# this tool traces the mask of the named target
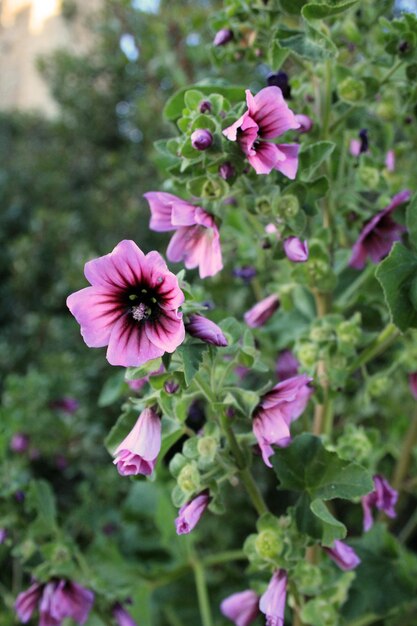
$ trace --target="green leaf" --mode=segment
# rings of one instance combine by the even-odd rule
[[[373,482],[370,473],[360,465],[341,460],[335,452],[327,451],[318,437],[306,433],[296,437],[288,447],[277,450],[272,458],[272,464],[276,474],[280,481],[280,488],[309,494],[312,500],[318,499],[329,500],[336,498],[342,498],[349,499],[362,496],[373,490]]]
[[[125,376],[125,371],[119,371],[107,379],[100,393],[98,400],[98,407],[106,407],[112,404],[118,400],[126,389]]]
[[[323,531],[321,539],[322,545],[330,547],[332,546],[335,540],[343,539],[347,535],[347,530],[345,525],[337,520],[330,512],[323,500],[317,499],[311,502],[310,508],[313,513],[322,523],[322,527]]]
[[[331,155],[336,145],[332,142],[326,141],[320,141],[315,143],[307,145],[300,153],[300,169],[301,179],[304,181],[310,181],[317,170],[327,158]]]
[[[307,4],[308,0],[280,0],[280,4],[282,9],[286,12],[293,15],[299,15],[304,5]]]
[[[341,2],[336,2],[331,4],[327,3],[320,4],[314,3],[310,3],[303,7],[301,12],[303,17],[308,20],[315,19],[320,19],[337,15],[349,9],[357,4],[359,0],[346,0]]]
[[[132,368],[126,368],[126,380],[130,381],[146,377],[148,375],[153,372],[155,372],[159,370],[161,366],[161,360],[162,359],[158,358],[147,362],[143,365],[138,367]]]
[[[397,242],[393,247],[389,255],[378,267],[375,274],[382,287],[387,305],[389,309],[393,323],[402,331],[406,331],[410,327],[417,327],[417,312],[414,308],[410,296],[410,292],[413,280],[416,276],[417,268],[417,255],[401,244]]]
[[[128,434],[138,419],[138,412],[130,411],[120,416],[108,434],[104,441],[106,449],[112,456],[115,450],[121,442]]]
[[[407,208],[406,217],[406,223],[409,236],[410,240],[415,248],[417,249],[417,192],[412,197],[410,202]]]
[[[32,480],[29,487],[27,501],[27,506],[28,508],[36,511],[37,516],[34,524],[37,532],[53,532],[56,528],[56,509],[55,496],[49,483],[44,480]]]
[[[269,60],[271,67],[273,67],[275,71],[280,69],[282,65],[286,59],[289,53],[289,50],[284,48],[280,45],[278,41],[274,41],[269,51]]]
[[[184,344],[179,347],[176,352],[182,361],[185,381],[187,386],[189,386],[194,376],[198,371],[203,359],[205,353],[207,352],[208,346],[201,343],[187,343],[189,344]]]
[[[200,90],[190,89],[185,92],[184,97],[184,103],[187,108],[191,110],[196,109],[204,98],[204,95]]]
[[[320,39],[314,40],[308,37],[304,33],[300,33],[291,36],[284,39],[280,39],[280,46],[291,49],[295,53],[300,56],[308,59],[312,61],[322,61],[331,58],[335,55],[334,48],[323,45],[324,40],[331,41],[324,37]]]
[[[214,94],[220,94],[230,101],[237,103],[245,100],[245,87],[235,87],[212,84],[210,85],[200,85],[198,84],[193,86],[200,92],[207,96]],[[181,89],[171,96],[166,103],[163,112],[165,118],[170,121],[175,121],[181,116],[184,106],[184,101],[185,93],[190,91],[189,87]]]

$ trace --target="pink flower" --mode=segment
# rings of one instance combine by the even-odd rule
[[[353,247],[352,254],[349,265],[357,269],[361,269],[365,266],[366,259],[369,255],[373,263],[377,263],[389,253],[394,242],[399,240],[405,229],[402,225],[397,224],[391,219],[391,214],[399,205],[408,201],[411,194],[409,190],[404,190],[394,196],[390,205],[380,212],[375,215],[365,226],[361,232],[357,241]]]
[[[151,252],[145,255],[132,240],[124,240],[117,245],[112,253],[86,263],[85,268],[85,276],[92,285],[69,296],[67,300],[68,307],[79,323],[84,340],[89,347],[107,347],[107,359],[111,365],[137,366],[161,356],[166,352],[172,353],[183,342],[185,335],[184,325],[178,308],[184,300],[184,296],[178,285],[178,280],[168,269],[164,261],[157,251]]]
[[[409,374],[409,386],[412,394],[417,401],[417,372],[413,373]]]
[[[299,126],[298,131],[301,135],[303,133],[307,133],[312,129],[313,125],[313,120],[308,116],[304,114],[296,114],[295,117],[296,121],[299,123],[300,127]]]
[[[29,621],[41,598],[43,586],[38,583],[33,583],[27,590],[20,593],[17,597],[15,603],[15,610],[20,621],[20,622],[25,623]]]
[[[189,316],[189,321],[185,325],[186,331],[194,337],[198,338],[207,343],[220,347],[224,347],[228,345],[227,339],[217,324],[199,314],[193,314]]]
[[[253,431],[261,451],[264,462],[268,467],[273,467],[269,459],[274,453],[272,445],[285,446],[290,442],[290,424],[302,414],[306,407],[313,390],[307,385],[312,379],[303,374],[285,380],[279,383],[270,391],[264,395],[255,411],[253,423]]]
[[[288,259],[295,263],[307,262],[309,255],[308,244],[306,240],[303,243],[299,238],[295,237],[290,237],[285,239],[283,243],[285,253]]]
[[[245,590],[245,591],[233,594],[223,600],[220,606],[220,609],[223,615],[231,620],[237,626],[249,626],[256,618],[259,612],[259,596],[252,590]]]
[[[279,87],[270,86],[263,89],[254,97],[249,90],[246,90],[246,98],[248,109],[234,124],[224,130],[223,134],[231,141],[237,141],[247,157],[249,162],[258,174],[269,174],[274,168],[291,179],[295,179],[298,167],[298,158],[299,144],[276,144],[263,140],[276,138],[291,129],[298,129],[300,125],[286,103]]]
[[[12,437],[10,444],[10,448],[13,452],[21,454],[27,451],[30,441],[29,436],[23,433],[15,433]]]
[[[244,319],[247,325],[253,328],[259,327],[266,323],[268,320],[279,307],[280,303],[278,298],[279,297],[273,294],[260,301],[244,314]]]
[[[148,201],[151,212],[150,228],[159,232],[176,230],[167,249],[167,256],[170,261],[175,262],[183,261],[187,269],[199,268],[200,278],[215,275],[223,268],[219,232],[213,216],[202,209],[189,203],[174,195],[163,192],[149,192],[143,195]]]
[[[354,569],[360,564],[361,560],[356,553],[353,548],[352,548],[343,542],[338,540],[335,540],[332,548],[324,548],[332,560],[344,571],[348,571]]]
[[[362,505],[364,516],[364,531],[366,532],[373,526],[372,508],[374,507],[383,512],[390,518],[396,518],[395,506],[398,498],[398,492],[390,486],[387,480],[380,475],[376,475],[373,477],[375,490],[362,498]]]
[[[266,615],[266,626],[283,626],[284,622],[285,605],[286,601],[287,575],[286,570],[277,570],[273,575],[267,589],[260,599],[259,605],[260,611]]]
[[[70,617],[81,626],[86,622],[90,611],[94,601],[94,594],[89,590],[74,582],[61,579],[51,581],[45,585],[37,583],[33,584],[28,590],[19,594],[16,600],[15,607],[16,612],[20,621],[26,623],[31,617],[37,606],[40,617],[39,626],[59,626],[65,618]]]
[[[392,150],[388,150],[386,154],[385,162],[385,166],[388,171],[391,172],[395,171],[395,152]]]
[[[113,454],[115,456],[114,463],[122,476],[142,474],[149,475],[153,472],[161,446],[161,420],[155,411],[151,408],[145,408],[140,415],[133,428],[123,441],[118,446]]]
[[[212,134],[209,130],[205,129],[196,129],[191,135],[191,143],[193,147],[197,150],[202,151],[207,149],[211,146],[213,142],[213,138]]]
[[[289,350],[284,350],[279,353],[278,358],[276,364],[276,372],[278,377],[280,381],[296,376],[298,372],[299,364],[298,360],[293,353]]]
[[[113,607],[112,611],[112,615],[115,620],[119,626],[137,626],[137,624],[129,613],[120,603],[116,603]]]
[[[177,517],[175,521],[176,527],[176,531],[178,535],[190,533],[197,524],[205,511],[210,501],[210,497],[207,492],[203,492],[195,498],[184,505],[180,509]]]

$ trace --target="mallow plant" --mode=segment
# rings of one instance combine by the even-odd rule
[[[114,597],[78,544],[68,542],[66,559],[76,564],[60,571],[58,555],[45,552],[41,564],[22,559],[33,580],[16,596],[16,617],[25,624],[34,613],[42,626],[58,626],[66,616],[87,623],[134,625],[127,598],[135,598],[137,624],[200,624],[348,626],[415,624],[417,560],[412,550],[417,524],[416,440],[417,436],[417,205],[413,156],[416,152],[417,16],[398,12],[391,1],[341,0],[227,0],[213,18],[212,54],[216,77],[178,91],[165,104],[165,119],[172,124],[171,137],[156,142],[157,160],[164,177],[161,183],[150,181],[141,206],[149,213],[149,228],[161,234],[161,251],[144,249],[139,232],[118,243],[108,254],[85,262],[85,281],[66,301],[88,347],[99,349],[116,371],[107,388],[108,402],[123,401],[122,412],[106,439],[113,491],[132,483],[138,494],[170,495],[165,508],[151,519],[166,540],[157,568],[131,568],[125,596]],[[221,76],[240,64],[252,69],[245,84],[233,84]],[[157,595],[157,589],[175,584],[174,610],[157,613],[169,596]],[[157,608],[142,607],[134,588],[144,583]],[[139,521],[142,502],[140,496],[134,508]],[[167,559],[170,544],[177,548]]]

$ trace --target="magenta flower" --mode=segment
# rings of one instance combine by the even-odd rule
[[[268,467],[273,467],[269,459],[275,453],[271,445],[286,446],[290,441],[290,424],[302,414],[306,407],[313,390],[307,385],[313,379],[303,374],[290,378],[279,383],[270,391],[264,395],[255,411],[253,422],[253,431],[261,451],[263,460]]]
[[[412,394],[417,401],[417,372],[413,373],[409,374],[409,386]]]
[[[247,157],[249,162],[258,174],[269,174],[274,168],[291,179],[295,179],[298,167],[298,158],[299,144],[276,144],[263,140],[276,138],[291,129],[298,129],[300,125],[295,118],[294,114],[289,108],[284,99],[281,90],[277,87],[271,86],[263,89],[254,97],[249,90],[245,90],[248,109],[236,122],[224,130],[223,134],[231,141],[237,141]]]
[[[89,347],[107,347],[107,359],[111,365],[137,366],[161,356],[166,352],[172,353],[184,341],[185,333],[182,314],[177,311],[184,300],[184,296],[178,285],[178,280],[168,269],[162,257],[155,251],[145,255],[132,240],[124,240],[117,245],[111,253],[85,264],[85,275],[92,286],[83,289],[69,296],[67,300],[68,307],[79,323],[84,340]]]
[[[40,617],[39,626],[60,626],[61,622],[67,617],[71,618],[81,626],[86,622],[90,611],[94,601],[94,594],[89,590],[74,582],[61,579],[60,581],[55,580],[43,585],[35,583],[27,590],[18,595],[15,604],[15,609],[18,617],[21,622],[26,623],[31,617],[37,606]]]
[[[266,615],[266,626],[283,626],[286,600],[287,574],[285,570],[277,570],[273,575],[267,589],[260,599],[259,605],[260,611]]]
[[[394,222],[391,217],[391,213],[400,205],[408,201],[411,194],[409,190],[404,190],[394,196],[389,206],[378,213],[367,223],[361,232],[357,241],[353,247],[352,254],[349,265],[357,269],[361,269],[365,266],[366,259],[369,255],[373,263],[377,263],[389,253],[394,242],[398,241],[405,230],[405,227]]]
[[[389,518],[396,518],[395,506],[398,498],[398,492],[390,486],[387,480],[380,475],[376,475],[373,477],[375,490],[361,499],[364,516],[364,531],[366,532],[373,526],[372,507],[384,512]]]
[[[191,135],[191,143],[193,147],[197,150],[202,151],[207,149],[211,146],[213,142],[213,138],[212,134],[209,130],[205,129],[196,129]]]
[[[20,622],[25,623],[29,621],[40,600],[42,594],[43,586],[38,583],[33,583],[27,590],[20,593],[17,597],[15,603],[15,610]]]
[[[273,294],[260,301],[244,314],[244,319],[247,325],[253,328],[261,326],[266,323],[273,314],[280,306],[280,302],[277,295]]]
[[[278,358],[276,364],[276,372],[278,377],[280,381],[293,377],[297,375],[299,366],[299,362],[293,353],[289,350],[284,350],[279,353]]]
[[[303,242],[298,238],[293,236],[288,238],[284,240],[283,244],[285,253],[288,259],[293,262],[296,263],[306,262],[308,260],[309,254],[308,244],[306,240]]]
[[[151,408],[145,408],[140,415],[134,426],[130,432],[114,451],[113,456],[115,456],[114,463],[122,476],[142,474],[149,475],[153,472],[161,446],[161,421],[157,413]]]
[[[233,32],[229,29],[224,28],[220,30],[216,33],[216,34],[213,41],[213,45],[217,47],[225,45],[230,42],[233,38]]]
[[[335,540],[332,548],[324,548],[324,549],[332,560],[344,571],[348,571],[354,569],[360,564],[361,560],[356,553],[353,548],[352,548],[343,542],[338,540]]]
[[[198,496],[181,507],[179,511],[178,516],[175,521],[176,527],[176,531],[178,535],[190,533],[197,524],[204,513],[210,501],[210,497],[208,492],[202,492]]]
[[[391,172],[395,171],[395,153],[392,149],[387,151],[385,159],[385,166],[388,171]]]
[[[259,596],[252,590],[245,590],[245,591],[233,594],[222,601],[220,607],[222,614],[233,622],[237,626],[249,626],[256,618],[259,613]]]
[[[224,347],[228,345],[227,339],[217,324],[199,314],[193,314],[189,316],[189,320],[185,325],[186,331],[192,336],[198,338],[207,343],[220,347]]]
[[[112,615],[118,625],[119,626],[137,626],[137,624],[129,613],[120,603],[116,603],[113,607],[112,611]]]
[[[199,268],[200,278],[215,275],[223,268],[219,232],[213,216],[206,212],[202,208],[193,205],[172,194],[161,192],[149,192],[143,195],[148,201],[151,212],[150,229],[160,232],[176,230],[167,249],[167,256],[170,261],[175,262],[183,261],[187,269]]]
[[[65,413],[69,414],[73,414],[78,410],[79,406],[79,402],[74,398],[70,396],[65,396],[52,402],[51,405],[52,408],[57,409]]]
[[[10,449],[14,452],[20,454],[26,452],[29,446],[30,441],[29,436],[23,433],[15,433],[12,437],[10,444]]]
[[[313,120],[308,116],[304,114],[296,114],[295,117],[296,121],[298,122],[300,126],[299,125],[298,131],[300,134],[307,133],[312,129],[313,125]]]

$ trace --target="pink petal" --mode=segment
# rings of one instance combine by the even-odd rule
[[[175,309],[183,303],[184,299],[184,293],[179,289],[178,280],[174,274],[169,271],[163,258],[158,252],[152,251],[146,255],[143,272],[148,286],[156,290],[158,295],[158,303],[163,309]],[[162,297],[160,302],[159,297]]]
[[[248,112],[245,112],[239,119],[230,126],[223,130],[223,134],[231,141],[236,141],[239,128],[243,131],[247,130],[251,128],[255,128],[257,133],[258,127],[255,121],[249,116]]]
[[[259,127],[259,134],[262,138],[269,139],[277,137],[291,129],[296,129],[301,126],[297,121],[294,114],[289,108],[283,97],[281,90],[276,86],[270,86],[263,89],[253,96],[249,90],[246,91],[247,102],[250,116],[255,120]]]
[[[146,461],[151,461],[155,459],[160,452],[161,444],[161,420],[153,409],[148,408],[143,410],[131,431],[129,433],[116,449],[114,454],[116,455],[122,451],[127,450],[131,453],[139,456]]]
[[[124,314],[120,299],[116,292],[113,293],[107,289],[96,287],[87,287],[70,295],[67,299],[67,305],[81,327],[81,333],[87,346],[96,348],[107,346],[113,326]]]
[[[176,204],[173,208],[172,217],[172,222],[175,227],[184,226],[190,226],[195,225],[196,221],[195,218],[195,214],[198,207],[185,203],[180,204]]]
[[[182,314],[175,311],[169,311],[165,310],[160,312],[158,318],[154,321],[145,323],[145,332],[147,337],[152,344],[164,352],[172,353],[184,341],[185,335],[185,331],[184,324],[182,320]]]
[[[86,263],[84,272],[87,279],[94,287],[103,287],[115,289],[125,289],[127,286],[134,285],[141,282],[142,274],[142,267],[145,256],[138,246],[131,240],[122,240],[114,249],[111,253],[90,261]]]
[[[279,171],[291,180],[295,179],[297,173],[298,167],[298,155],[300,147],[299,144],[280,144],[276,147],[285,155],[285,160],[280,161],[276,164],[275,169]]]
[[[163,192],[148,192],[143,195],[148,202],[151,211],[150,228],[155,231],[162,232],[173,230],[173,227],[171,219],[172,209],[173,204],[179,199],[175,196],[171,194]]]
[[[274,168],[278,170],[278,162],[283,158],[280,151],[276,145],[268,142],[260,141],[255,150],[252,154],[248,155],[248,161],[255,170],[257,174],[269,174]]]
[[[111,332],[106,356],[108,361],[112,365],[118,365],[126,367],[136,367],[148,361],[163,356],[164,350],[158,347],[149,341],[145,331],[146,322],[141,324],[134,324],[126,314],[118,320],[114,325]]]

